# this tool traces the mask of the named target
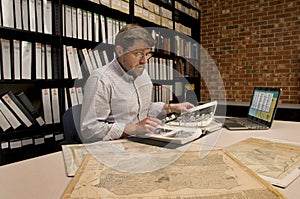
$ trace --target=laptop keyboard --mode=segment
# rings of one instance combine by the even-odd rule
[[[250,129],[267,129],[268,127],[264,125],[253,122],[244,118],[235,118],[234,120],[238,123]]]

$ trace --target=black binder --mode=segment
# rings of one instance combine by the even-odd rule
[[[35,108],[24,92],[22,92],[16,95],[17,97],[24,106],[33,117],[39,125],[39,126],[43,126],[45,124],[44,120]]]
[[[28,127],[32,125],[36,125],[37,123],[33,116],[31,114],[18,99],[12,91],[8,91],[10,92],[7,92],[7,94],[10,98],[17,106],[23,113],[31,123],[31,125],[27,126],[24,121],[24,119],[21,115],[17,115],[17,113],[12,109],[17,116],[21,121],[22,122]],[[12,108],[11,106],[10,108]]]

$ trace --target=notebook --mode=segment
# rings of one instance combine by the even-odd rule
[[[271,88],[255,87],[253,91],[252,97],[249,108],[247,117],[243,118],[226,118],[224,125],[227,129],[232,130],[262,130],[271,128],[273,120],[274,119],[281,91],[281,88]]]

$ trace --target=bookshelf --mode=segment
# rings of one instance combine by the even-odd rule
[[[32,105],[45,121],[44,125],[24,125],[21,120],[21,125],[15,128],[10,125],[7,129],[0,128],[1,154],[0,165],[7,164],[60,150],[60,144],[63,140],[63,132],[62,117],[64,112],[71,106],[81,103],[81,96],[85,93],[82,89],[86,79],[91,71],[113,59],[113,36],[125,23],[137,23],[145,27],[156,37],[159,45],[154,51],[154,56],[148,64],[148,71],[154,83],[154,100],[176,102],[188,99],[186,89],[195,91],[197,99],[193,101],[199,101],[200,79],[197,70],[199,66],[199,51],[195,50],[193,45],[200,41],[200,11],[196,1],[168,0],[170,1],[148,0],[81,0],[77,1],[69,0],[2,0],[0,7],[0,37],[1,41],[0,56],[0,90],[1,100],[6,107],[7,105],[2,97],[10,91],[16,95],[22,92],[27,96]],[[21,118],[11,111],[18,120]]]

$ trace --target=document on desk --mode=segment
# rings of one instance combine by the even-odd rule
[[[263,137],[253,137],[239,142],[225,148],[225,151],[239,160],[243,164],[252,170],[264,179],[268,181],[272,184],[281,187],[286,187],[300,175],[300,143]]]
[[[180,154],[177,159],[164,167],[148,172],[140,172],[140,169],[133,172],[125,172],[120,169],[129,165],[134,166],[137,164],[145,164],[145,167],[154,167],[162,161],[171,156],[176,156],[178,151],[169,152],[151,153],[152,157],[147,162],[138,160],[140,159],[133,156],[130,158],[124,154],[106,154],[111,158],[116,159],[115,164],[111,167],[95,159],[94,156],[88,155],[72,180],[66,189],[62,197],[63,199],[98,198],[197,198],[238,198],[257,199],[258,196],[262,198],[285,198],[280,192],[254,173],[240,164],[221,150],[210,151],[206,157],[200,157],[198,152],[194,151],[190,151]]]
[[[115,154],[124,153],[139,153],[143,154],[143,153],[147,154],[149,152],[161,152],[161,151],[165,152],[171,150],[163,148],[154,146],[146,145],[128,141],[124,139],[119,140],[109,141],[101,141],[93,143],[85,144],[76,144],[62,145],[62,149],[64,160],[67,176],[71,177],[75,175],[78,169],[81,165],[83,161],[88,154],[91,154],[95,156],[102,156],[102,153],[111,153]]]

